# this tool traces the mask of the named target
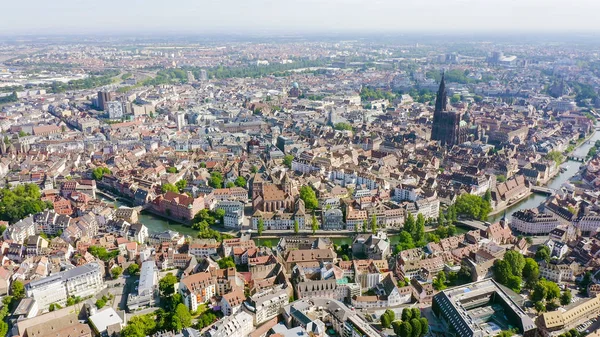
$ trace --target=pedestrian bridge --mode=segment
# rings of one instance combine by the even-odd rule
[[[556,193],[557,192],[553,189],[547,187],[539,186],[532,186],[531,189],[532,192],[537,193],[549,195],[552,195]]]
[[[489,223],[484,222],[477,220],[468,220],[460,219],[455,222],[458,224],[465,227],[472,228],[470,229],[486,230],[489,225]]]
[[[587,159],[585,156],[569,155],[567,158],[570,160],[581,162],[586,162],[586,158]]]

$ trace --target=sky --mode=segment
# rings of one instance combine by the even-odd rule
[[[258,33],[375,33],[382,32],[405,33],[421,32],[448,33],[499,33],[600,32],[600,20],[596,19],[600,10],[600,0],[16,0],[3,0],[0,6],[0,35],[23,34],[71,34],[75,35],[94,33],[167,33],[211,34],[220,33],[235,34]]]

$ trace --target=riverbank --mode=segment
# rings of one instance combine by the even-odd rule
[[[502,209],[494,210],[488,217],[488,222],[493,223],[499,221],[503,216],[505,211],[507,220],[510,220],[511,214],[517,211],[525,209],[530,209],[538,207],[547,200],[547,196],[532,192],[527,196],[509,206],[508,205]],[[559,190],[564,183],[569,181],[580,172],[579,168],[582,163],[572,160],[567,160],[561,164],[561,168],[565,171],[561,171],[557,174],[545,184],[542,186],[555,190]],[[590,148],[594,145],[595,141],[600,140],[600,134],[595,130],[583,140],[577,144],[579,145],[569,154],[582,155],[586,155]]]
[[[530,196],[534,194],[534,192],[529,189],[529,191],[519,198],[518,199],[506,204],[498,209],[494,209],[491,213],[488,214],[488,217],[497,215],[498,214],[516,205],[530,197]]]

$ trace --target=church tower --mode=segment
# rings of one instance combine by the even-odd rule
[[[436,99],[431,136],[430,139],[433,140],[440,141],[441,145],[450,147],[464,142],[467,140],[468,130],[466,122],[462,121],[462,114],[459,112],[448,108],[448,99],[445,84],[445,75],[443,73]]]

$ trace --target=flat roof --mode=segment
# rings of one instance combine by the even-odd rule
[[[109,307],[89,317],[90,321],[99,333],[106,331],[108,326],[115,324],[123,324],[123,320],[113,308]]]

